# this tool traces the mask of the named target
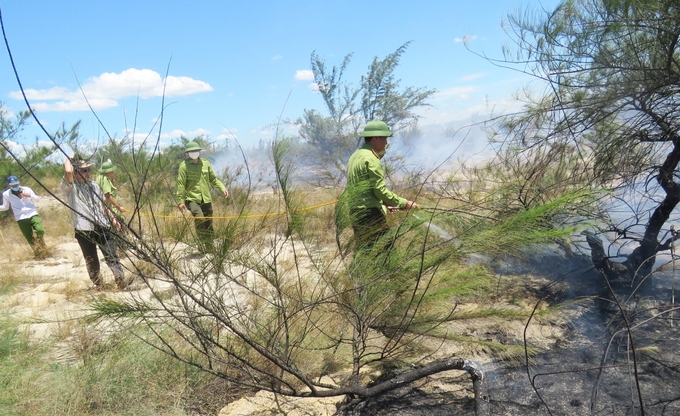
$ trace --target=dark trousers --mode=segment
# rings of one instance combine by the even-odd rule
[[[357,246],[357,249],[372,249],[376,242],[389,231],[386,218],[382,210],[378,208],[371,208],[363,210],[355,211],[351,213],[352,221],[352,226],[354,233]]]
[[[97,251],[97,246],[100,249],[108,266],[111,270],[119,287],[124,287],[125,283],[124,276],[124,272],[118,256],[116,252],[114,236],[110,231],[102,227],[97,227],[91,231],[87,231],[75,230],[75,237],[80,247],[85,260],[87,270],[90,278],[95,285],[101,285],[100,264]]]
[[[187,200],[185,204],[191,213],[195,220],[195,226],[199,243],[199,247],[201,251],[214,251],[213,238],[214,240],[214,232],[212,216],[213,214],[213,208],[211,203],[199,203]]]

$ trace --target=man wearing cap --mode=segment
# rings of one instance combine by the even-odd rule
[[[7,178],[8,189],[2,193],[2,204],[0,204],[0,211],[8,211],[11,207],[15,219],[22,233],[33,250],[36,258],[44,258],[47,254],[47,250],[43,239],[44,231],[41,220],[36,209],[35,204],[40,198],[35,194],[31,188],[25,186],[21,186],[18,177],[12,175]]]
[[[347,187],[343,196],[348,205],[352,226],[358,247],[371,248],[388,230],[385,213],[390,209],[404,209],[408,210],[418,207],[416,203],[401,197],[387,189],[384,177],[384,171],[380,161],[384,154],[387,144],[387,140],[392,134],[387,125],[378,119],[367,123],[361,135],[365,141],[364,145],[353,153],[348,162],[347,169]]]
[[[99,170],[99,174],[96,180],[102,191],[105,197],[105,201],[116,216],[120,217],[121,213],[125,211],[125,209],[118,201],[118,194],[116,186],[116,182],[115,173],[116,167],[109,158],[108,160],[104,162]]]
[[[201,252],[214,252],[213,242],[214,236],[214,231],[212,219],[213,210],[212,205],[212,197],[210,191],[211,186],[220,190],[226,198],[229,194],[224,185],[217,177],[208,161],[200,157],[201,147],[194,141],[187,143],[185,149],[187,159],[181,162],[178,173],[176,194],[180,211],[184,212],[188,208],[195,219],[195,226],[199,241]]]
[[[116,284],[120,289],[128,287],[132,280],[127,281],[118,255],[115,248],[113,228],[118,230],[121,226],[115,216],[105,204],[102,190],[96,182],[90,179],[92,165],[81,159],[76,158],[72,161],[69,157],[64,164],[65,173],[60,186],[66,197],[72,216],[76,239],[82,251],[89,276],[96,288],[102,288],[99,257],[97,251],[98,246],[107,264],[114,276]]]

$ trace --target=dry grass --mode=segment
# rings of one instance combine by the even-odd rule
[[[152,263],[143,260],[133,259],[132,262],[133,264],[131,268],[131,271],[145,278],[152,278],[157,275],[159,271],[157,267]]]
[[[3,253],[3,258],[10,260],[14,263],[28,260],[33,257],[33,251],[26,241],[18,226],[12,217],[9,221],[5,222],[0,228],[0,246]]]
[[[54,291],[54,293],[62,295],[66,300],[74,302],[79,302],[84,300],[84,298],[87,294],[83,290],[82,284],[72,278],[68,278],[64,284],[58,288],[60,289]]]
[[[78,252],[70,252],[72,253],[68,253],[68,258],[73,265],[74,267],[79,268],[85,264],[84,259],[82,253]]]
[[[0,295],[5,295],[14,291],[15,288],[26,283],[32,283],[32,276],[26,273],[26,271],[21,268],[13,268],[6,265],[0,264],[3,270],[0,274]],[[17,257],[9,257],[15,259]]]
[[[82,368],[61,367],[43,377],[49,380],[38,389],[42,399],[34,395],[17,406],[27,413],[63,412],[66,405],[58,396],[64,394],[73,405],[71,412],[97,414],[179,414],[187,409],[181,406],[190,391],[195,398],[202,395],[196,391],[202,391],[207,400],[215,400],[214,393],[207,395],[200,385],[215,387],[215,379],[194,373],[168,357],[153,353],[143,345],[125,337],[125,333],[112,334],[110,328],[103,330],[75,320],[61,323],[54,335],[56,341],[68,344],[69,354],[82,364]],[[309,256],[329,263],[338,261],[332,248],[335,244],[335,205],[306,209],[336,200],[340,190],[314,189],[294,193],[295,207],[300,210],[295,217],[302,225],[300,230],[311,252],[288,257],[282,255],[276,267],[291,281],[290,287],[281,286],[293,299],[298,288],[306,296],[319,288],[319,274],[297,274],[298,269],[313,270]],[[426,353],[445,348],[479,355],[496,356],[513,359],[518,353],[513,331],[502,323],[526,319],[526,311],[521,308],[496,308],[492,310],[485,305],[491,316],[486,316],[484,311],[465,318],[472,326],[495,331],[499,336],[492,339],[482,330],[461,335],[459,330],[463,324],[440,326],[452,330],[437,339],[438,344]],[[349,343],[334,349],[329,346],[346,323],[336,314],[318,308],[308,317],[322,328],[332,328],[331,335],[309,330],[308,321],[302,319],[290,325],[290,336],[300,339],[299,348],[295,352],[306,373],[319,376],[333,372],[341,373],[350,367],[352,352]],[[264,191],[248,201],[243,213],[261,218],[216,219],[218,237],[237,240],[235,246],[263,252],[274,234],[279,239],[288,219],[284,216],[262,217],[268,214],[277,213],[284,209],[280,195]],[[490,275],[484,270],[471,268],[465,273],[451,273],[449,281],[434,279],[432,302],[436,301],[443,312],[440,316],[446,316],[445,309],[459,299],[481,299],[494,290]],[[160,214],[156,219],[162,238],[192,244],[194,227],[191,217],[183,217],[175,207],[158,204],[141,215],[142,230],[155,230],[147,213],[151,211]],[[73,235],[68,209],[58,204],[41,212],[47,235],[55,238]],[[130,270],[148,278],[156,276],[159,270],[151,263],[132,258],[125,262]],[[237,207],[230,200],[218,199],[215,204],[215,216],[238,215]],[[61,294],[75,301],[84,296],[81,285],[72,283],[63,288]],[[376,331],[370,330],[370,347],[378,350],[388,339]],[[78,250],[66,254],[76,267],[83,267],[82,254]],[[264,313],[263,300],[265,295],[258,297],[254,296],[250,310]],[[178,293],[171,289],[157,296],[167,301]],[[274,331],[263,331],[260,335],[264,345]],[[182,344],[182,340],[170,336],[173,346]],[[414,267],[404,264],[402,273],[411,272]],[[412,361],[421,361],[424,355],[414,356]],[[0,229],[12,234],[11,226]],[[44,397],[52,397],[53,403],[46,403]],[[349,331],[341,336],[347,340],[351,335]],[[65,391],[59,384],[69,386],[71,391]],[[251,357],[254,363],[260,358],[255,354]],[[497,298],[497,302],[502,303],[510,300]],[[206,408],[206,402],[195,406]],[[447,277],[442,267],[440,275]],[[28,382],[26,388],[36,387]],[[300,306],[292,303],[291,308]]]
[[[37,204],[39,214],[43,223],[46,238],[52,237],[53,238],[68,235],[73,235],[73,227],[71,223],[71,213],[68,208],[50,197],[41,196],[45,197]]]
[[[93,414],[177,415],[194,414],[199,410],[214,412],[226,403],[209,393],[217,386],[213,378],[187,367],[152,349],[138,340],[119,334],[115,336],[103,336],[101,332],[80,323],[70,328],[71,334],[59,345],[67,346],[69,359],[46,361],[43,357],[50,355],[44,346],[40,348],[30,347],[20,350],[14,349],[15,353],[10,362],[7,357],[0,357],[0,379],[5,380],[11,374],[13,382],[0,390],[0,413],[22,415]],[[14,333],[13,338],[21,337],[19,333]],[[228,394],[230,401],[235,398]],[[214,398],[214,403],[206,403]]]

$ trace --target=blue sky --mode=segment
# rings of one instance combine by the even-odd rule
[[[531,80],[517,72],[496,67],[465,49],[462,39],[468,36],[470,49],[500,58],[503,44],[509,42],[501,23],[508,14],[523,8],[553,8],[558,1],[516,0],[461,1],[457,0],[387,1],[330,0],[320,1],[208,1],[104,0],[94,1],[0,0],[5,31],[22,84],[39,118],[51,132],[63,122],[68,126],[81,119],[81,136],[91,140],[106,140],[106,135],[82,99],[84,93],[109,133],[119,138],[134,129],[140,138],[151,132],[157,137],[163,81],[168,74],[161,139],[168,144],[183,134],[190,138],[202,133],[217,141],[234,137],[246,147],[273,138],[273,126],[280,117],[292,119],[301,116],[304,108],[314,108],[327,114],[321,97],[314,91],[310,77],[310,54],[315,50],[329,66],[339,65],[346,54],[354,53],[345,78],[356,85],[375,56],[384,57],[408,41],[412,41],[395,74],[403,86],[437,88],[431,107],[421,112],[420,126],[439,129],[486,114],[516,108],[510,95]],[[4,44],[0,53],[0,100],[11,114],[25,109]],[[47,139],[32,125],[23,132],[26,144]]]

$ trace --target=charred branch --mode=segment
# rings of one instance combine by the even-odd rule
[[[414,381],[443,371],[454,370],[462,370],[467,372],[470,376],[473,383],[473,387],[475,399],[475,415],[480,416],[489,415],[489,407],[488,384],[484,373],[479,363],[456,358],[446,360],[438,361],[403,374],[386,381],[370,387],[366,387],[355,385],[331,390],[319,391],[309,396],[320,397],[326,397],[335,396],[343,394],[364,399],[378,396],[396,388],[404,386]]]
[[[601,239],[591,232],[584,232],[588,244],[591,250],[591,257],[593,264],[597,270],[600,270],[606,277],[620,279],[631,279],[633,276],[630,270],[625,263],[613,262],[606,254]]]
[[[676,231],[672,225],[670,229],[671,237],[667,239],[664,243],[659,246],[659,251],[670,250],[672,247],[672,243],[677,240],[680,239],[680,232]]]

